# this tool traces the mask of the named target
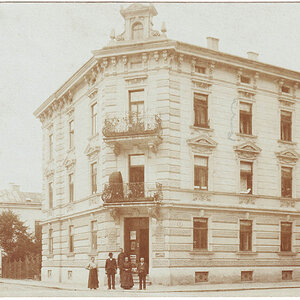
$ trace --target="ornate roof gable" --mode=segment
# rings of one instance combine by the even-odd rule
[[[187,142],[190,147],[195,151],[205,153],[211,153],[213,149],[217,146],[217,144],[214,140],[209,137],[204,135],[201,135],[194,138],[188,139]]]
[[[235,150],[239,158],[250,159],[254,160],[261,151],[261,148],[260,148],[252,142],[251,141],[247,141],[247,142],[241,144],[237,146],[234,146],[234,150]]]
[[[280,152],[275,152],[275,153],[277,157],[280,162],[280,163],[285,164],[290,164],[295,165],[299,157],[299,155],[296,151],[292,149],[287,149],[289,150],[284,150]]]

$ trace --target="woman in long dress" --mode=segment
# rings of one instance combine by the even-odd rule
[[[86,267],[89,271],[88,288],[92,289],[96,289],[99,287],[98,274],[98,267],[96,262],[95,264],[95,257],[91,257],[91,259],[87,266]]]
[[[121,285],[122,288],[125,289],[130,289],[134,286],[132,274],[132,267],[130,262],[128,258],[129,257],[125,257],[125,258],[122,270]]]

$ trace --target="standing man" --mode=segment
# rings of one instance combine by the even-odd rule
[[[115,289],[115,276],[117,268],[117,265],[116,260],[117,259],[113,258],[113,255],[110,251],[109,256],[110,257],[106,260],[105,269],[108,279],[108,288],[110,291],[111,287],[114,289]]]
[[[139,262],[137,268],[139,279],[139,290],[141,290],[143,284],[143,289],[146,290],[146,277],[148,273],[148,267],[146,263],[145,264],[144,259],[145,258],[141,257]]]
[[[118,255],[117,262],[120,274],[120,286],[122,281],[123,277],[122,279],[123,267],[125,258],[125,254],[122,247],[121,249],[120,247],[120,253]]]

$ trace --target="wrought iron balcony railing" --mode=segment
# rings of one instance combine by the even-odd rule
[[[106,205],[108,203],[131,202],[146,202],[144,201],[160,202],[162,199],[162,185],[159,183],[151,183],[138,182],[134,183],[109,183],[104,185],[104,189],[102,195],[102,199]]]
[[[140,114],[129,112],[122,115],[118,114],[114,114],[109,116],[105,119],[103,128],[102,132],[105,137],[114,137],[128,135],[151,134],[158,133],[161,127],[161,121],[160,117],[156,114]]]

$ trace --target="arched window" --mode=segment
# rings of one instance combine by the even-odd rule
[[[138,40],[143,39],[143,27],[142,23],[138,22],[139,23],[135,23],[132,27],[132,39],[134,40]]]

